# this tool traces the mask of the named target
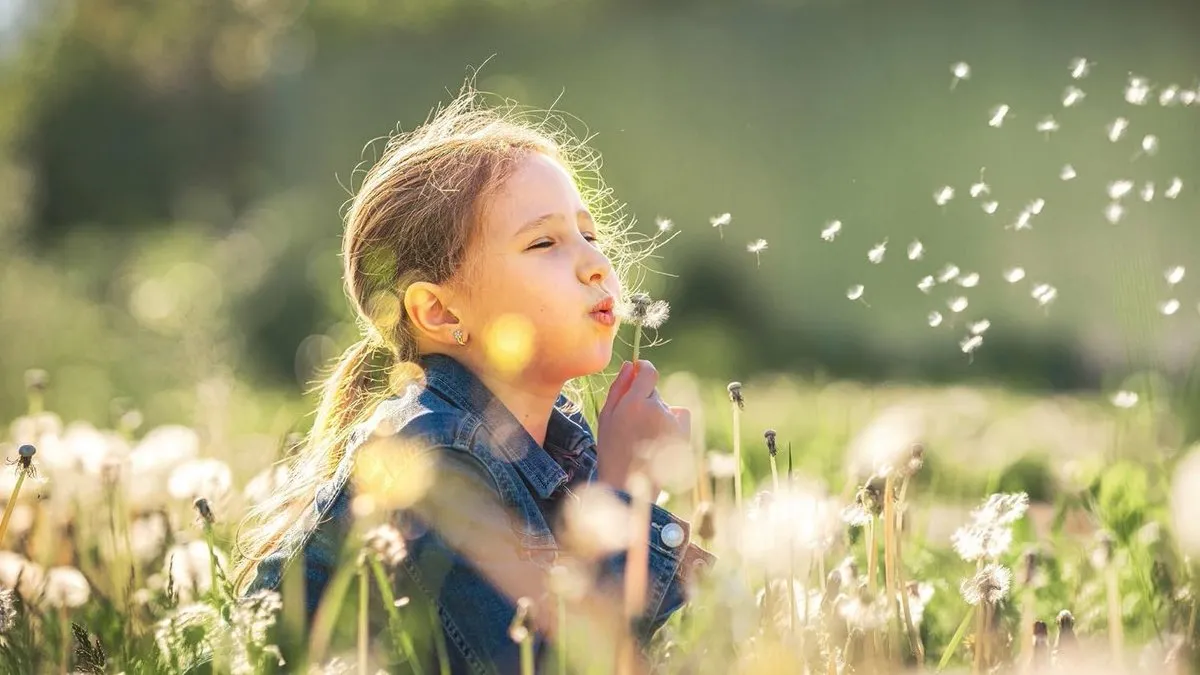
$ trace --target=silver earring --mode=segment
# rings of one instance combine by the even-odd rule
[[[463,332],[461,328],[457,328],[452,331],[452,335],[456,341],[460,345],[466,345],[466,339]]]

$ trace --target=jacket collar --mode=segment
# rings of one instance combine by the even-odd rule
[[[424,372],[427,385],[459,407],[481,419],[495,443],[492,452],[514,465],[539,498],[547,499],[568,481],[569,475],[551,453],[565,460],[578,458],[586,449],[594,445],[592,434],[581,413],[567,414],[561,409],[570,402],[560,393],[550,417],[544,447],[538,445],[507,407],[469,370],[453,357],[442,354],[426,354],[417,359]]]

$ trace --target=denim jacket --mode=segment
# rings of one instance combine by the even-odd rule
[[[287,564],[303,559],[307,616],[310,620],[339,564],[346,565],[345,550],[353,516],[350,506],[355,494],[354,460],[366,440],[383,429],[432,459],[434,482],[419,503],[396,517],[405,533],[408,552],[395,578],[400,591],[415,595],[436,613],[452,673],[517,673],[520,652],[507,633],[515,612],[514,593],[503,593],[488,581],[496,575],[515,581],[518,591],[532,566],[547,571],[565,547],[559,540],[557,513],[568,500],[578,499],[576,489],[596,479],[596,443],[581,413],[566,414],[561,408],[568,401],[561,394],[552,413],[543,447],[538,445],[504,405],[470,371],[450,356],[431,354],[420,358],[424,379],[381,403],[370,421],[355,430],[334,476],[319,487],[310,515],[294,524],[280,546],[258,563],[246,593],[279,587]],[[645,614],[634,624],[642,645],[685,601],[688,576],[712,563],[713,556],[690,542],[690,525],[658,506],[652,506]],[[600,560],[596,579],[605,597],[620,598],[626,555],[621,551]],[[534,645],[538,663],[546,642],[535,633]],[[613,488],[612,495],[629,504],[629,495]]]

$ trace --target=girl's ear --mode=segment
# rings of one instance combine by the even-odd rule
[[[462,327],[458,318],[448,307],[450,294],[444,287],[428,282],[414,282],[406,288],[403,299],[404,309],[416,333],[443,344],[456,344],[452,332],[456,328]]]

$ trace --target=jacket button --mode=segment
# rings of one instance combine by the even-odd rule
[[[684,529],[678,524],[673,522],[665,525],[662,529],[660,535],[663,544],[669,548],[673,548],[677,547],[683,543],[685,536]]]

